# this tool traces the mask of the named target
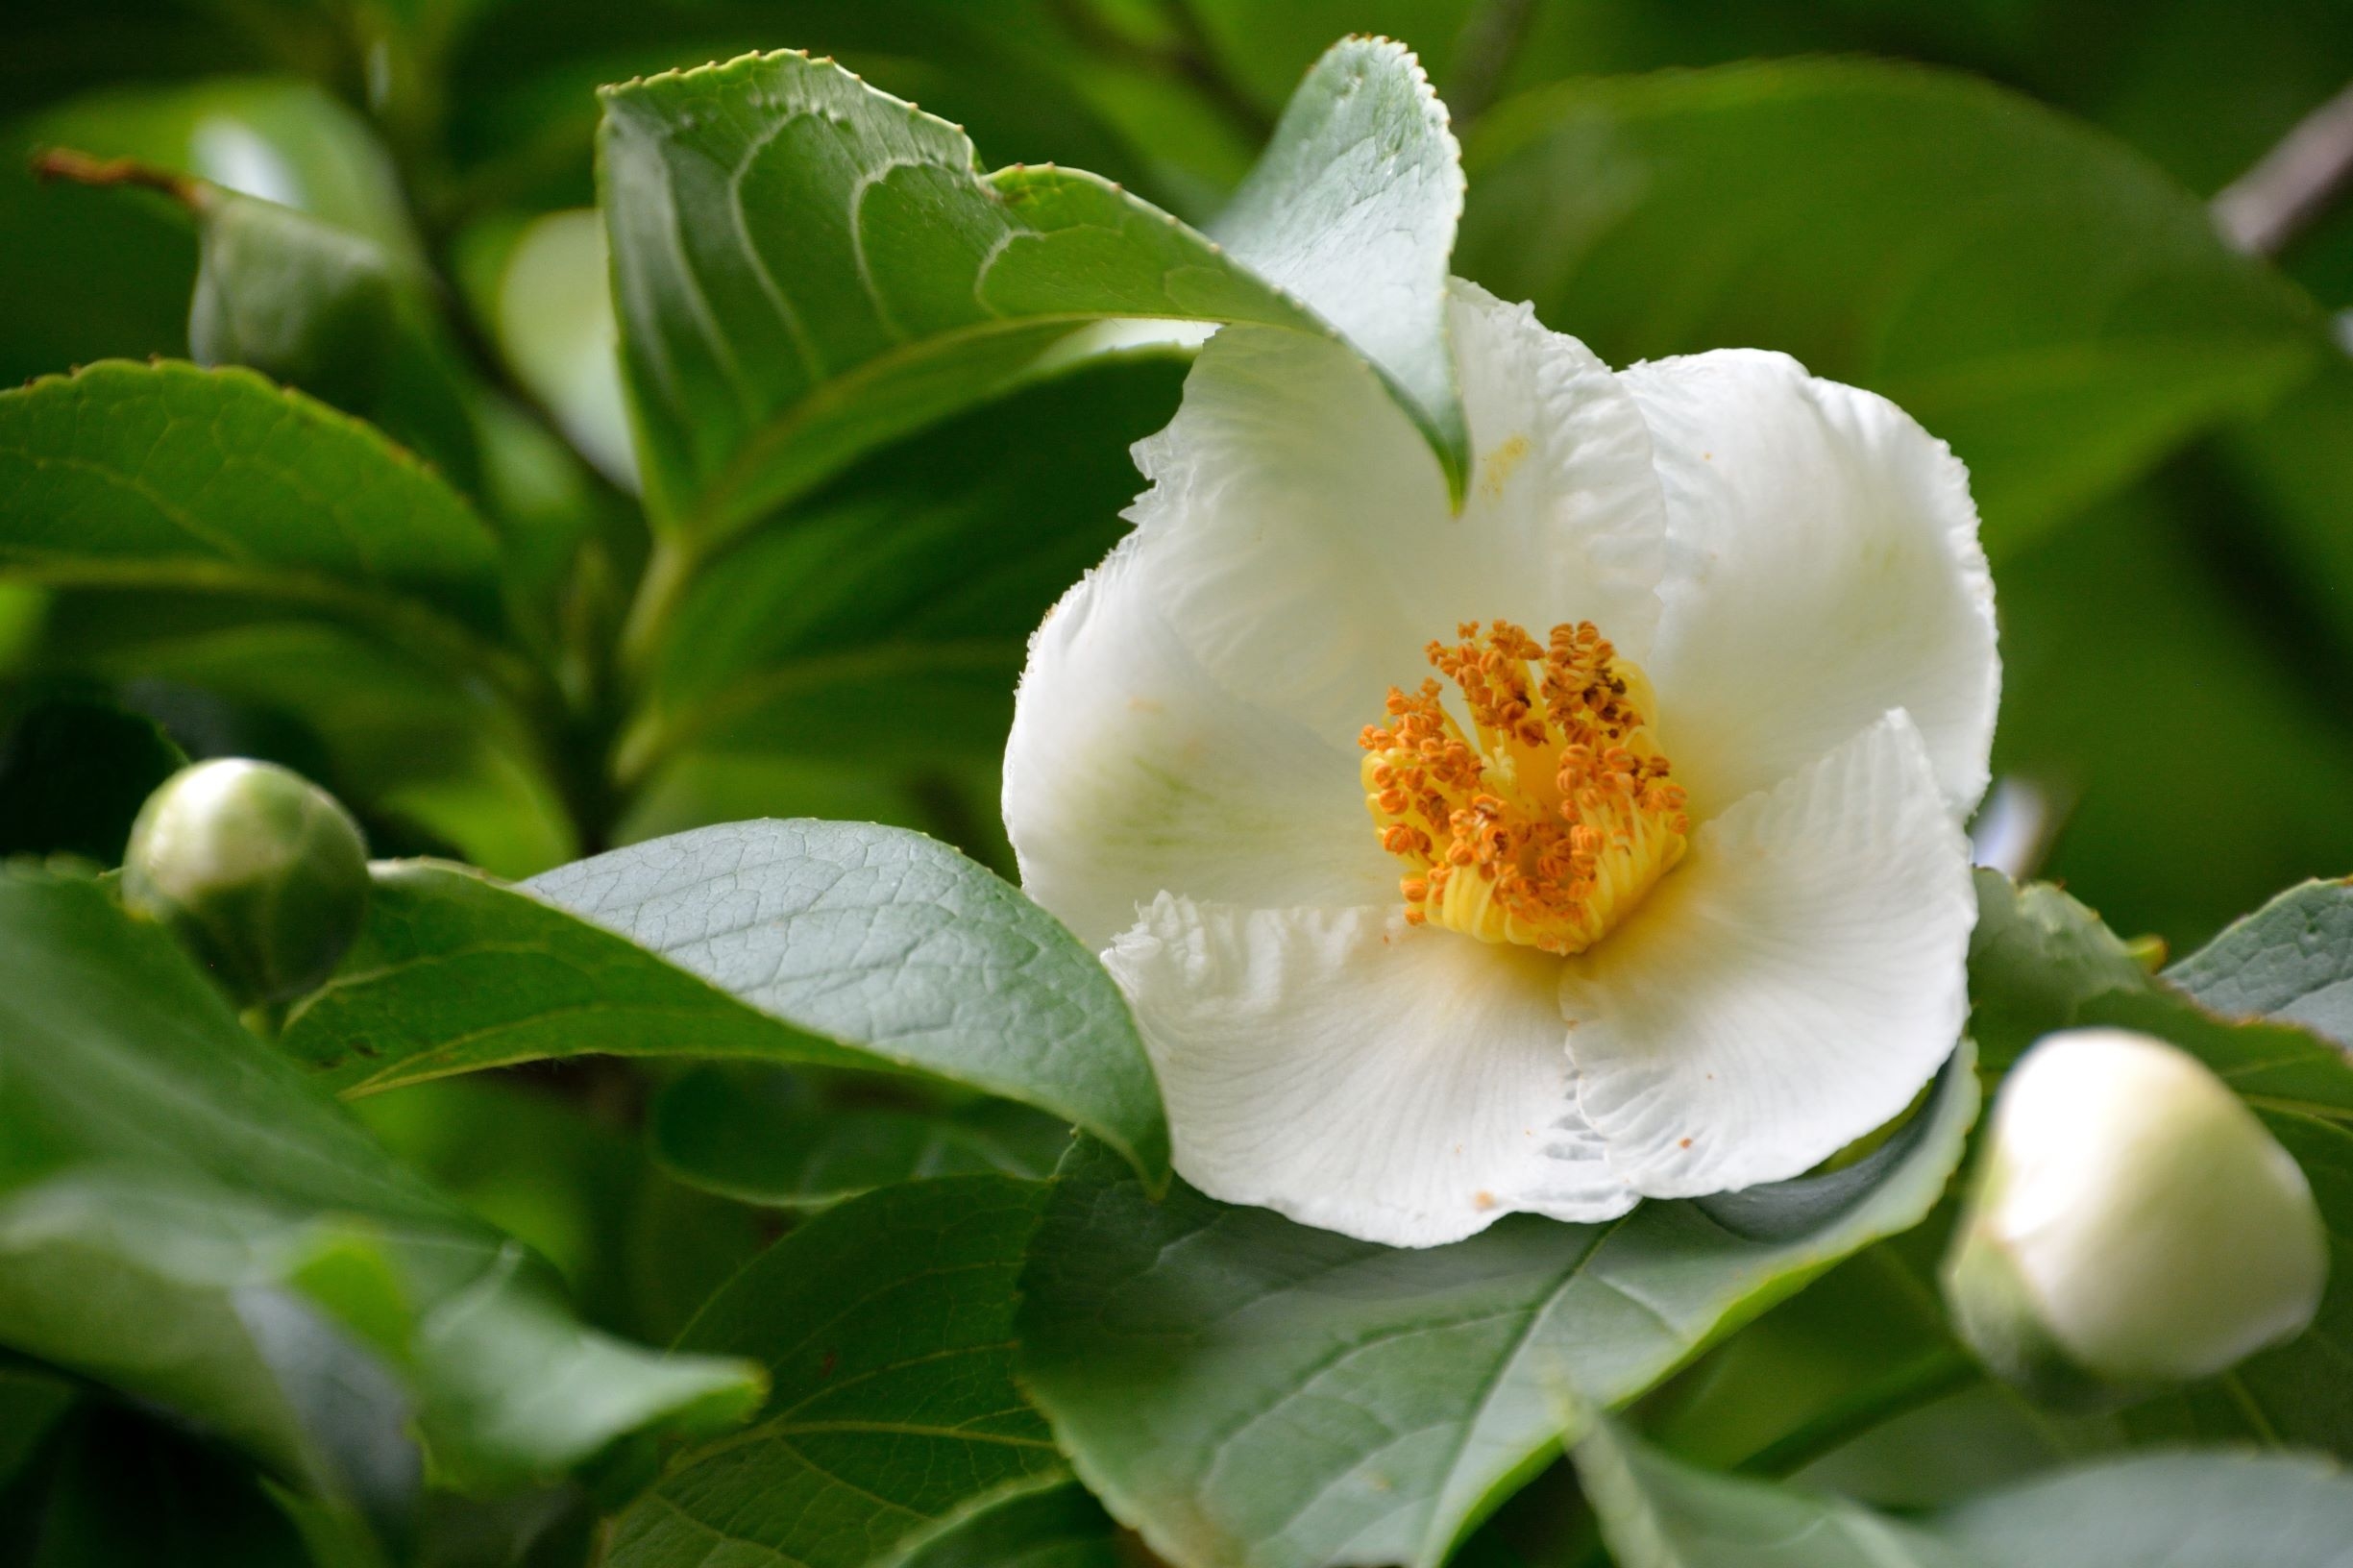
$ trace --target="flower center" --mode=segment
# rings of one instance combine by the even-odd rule
[[[1360,738],[1367,805],[1384,847],[1409,868],[1401,882],[1409,922],[1436,924],[1490,943],[1523,944],[1564,956],[1589,948],[1624,918],[1684,853],[1688,829],[1683,788],[1669,781],[1671,767],[1647,729],[1654,699],[1645,676],[1588,623],[1555,626],[1547,647],[1511,623],[1496,621],[1482,639],[1479,622],[1458,626],[1458,643],[1428,645],[1429,662],[1458,688],[1476,733],[1468,737],[1441,702],[1442,685],[1431,677],[1413,695],[1392,686],[1386,699],[1387,723],[1365,726]]]

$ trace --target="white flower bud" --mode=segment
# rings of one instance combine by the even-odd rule
[[[2328,1266],[2324,1229],[2302,1171],[2248,1108],[2198,1061],[2165,1041],[2126,1030],[2091,1029],[2049,1035],[2022,1058],[2000,1090],[1971,1205],[1946,1266],[1946,1292],[1961,1334],[1995,1370],[2044,1394],[2062,1397],[2162,1385],[2218,1374],[2256,1350],[2301,1333],[2316,1311]]]
[[[361,928],[370,888],[364,842],[357,826],[333,797],[287,770],[269,764],[225,758],[184,769],[157,789],[137,815],[126,852],[121,887],[126,906],[167,926],[240,1003],[280,1003],[322,985]]]

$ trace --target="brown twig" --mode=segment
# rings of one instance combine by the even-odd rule
[[[159,191],[193,210],[201,210],[208,199],[206,183],[184,174],[127,158],[103,159],[76,149],[60,147],[39,150],[31,160],[32,173],[45,184],[60,181],[94,187],[135,187]]]
[[[2301,120],[2251,168],[2214,198],[2211,210],[2224,235],[2243,252],[2267,257],[2277,255],[2353,183],[2353,84]]]

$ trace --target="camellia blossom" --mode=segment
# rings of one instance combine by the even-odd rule
[[[1136,449],[1151,487],[1128,512],[1134,531],[1054,609],[1033,641],[1005,765],[1005,815],[1027,890],[1098,949],[1128,995],[1164,1087],[1179,1171],[1209,1194],[1378,1242],[1425,1246],[1466,1237],[1514,1210],[1595,1221],[1647,1197],[1706,1194],[1797,1175],[1903,1110],[1954,1046],[1966,1013],[1964,956],[1975,911],[1962,822],[1983,791],[1999,681],[1990,578],[1962,464],[1887,400],[1810,377],[1786,355],[1732,350],[1611,371],[1581,344],[1458,282],[1449,323],[1476,466],[1458,513],[1433,454],[1358,357],[1301,334],[1228,327],[1200,353],[1173,424]]]

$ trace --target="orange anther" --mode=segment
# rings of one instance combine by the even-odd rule
[[[1581,951],[1607,931],[1681,855],[1688,827],[1682,788],[1668,781],[1672,764],[1651,747],[1640,681],[1590,622],[1554,625],[1542,644],[1512,622],[1458,623],[1454,644],[1433,639],[1424,649],[1431,667],[1456,691],[1451,712],[1439,678],[1425,678],[1413,695],[1393,686],[1385,698],[1389,725],[1366,725],[1360,734],[1367,802],[1385,850],[1406,860],[1409,873],[1399,881],[1409,919],[1562,955]],[[1476,867],[1477,876],[1455,879],[1456,870]]]

